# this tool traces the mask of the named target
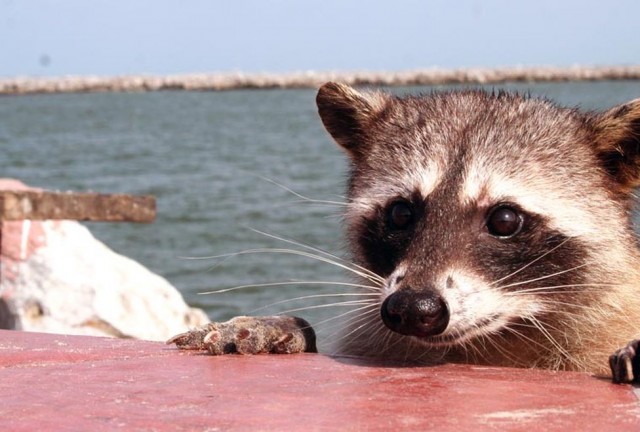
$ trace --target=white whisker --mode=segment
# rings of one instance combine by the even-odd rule
[[[334,322],[341,325],[338,331],[333,333],[326,338],[333,341],[333,337],[343,329],[343,324],[348,323],[353,321],[357,322],[361,319],[369,319],[375,312],[378,306],[377,304],[370,304],[346,311],[340,314],[324,319],[321,321],[314,323],[314,328],[330,328],[335,326]],[[356,315],[346,320],[342,320],[340,319],[353,314],[357,314]],[[332,323],[329,325],[324,325],[328,323]]]
[[[561,344],[557,342],[553,336],[552,336],[539,319],[533,316],[528,317],[531,322],[545,337],[557,350],[565,359],[569,359],[572,357]]]
[[[512,323],[504,328],[505,330],[515,335],[521,339],[526,341],[543,349],[547,351],[553,351],[553,350],[537,341],[525,335],[521,332],[513,328],[512,325],[517,326],[528,328],[537,328],[532,325],[528,325],[524,323]]]
[[[249,227],[252,231],[267,237],[270,238],[307,249],[317,253],[335,260],[336,264],[342,263],[353,267],[347,267],[347,269],[357,274],[361,274],[368,279],[372,281],[377,281],[383,284],[385,279],[368,269],[353,263],[319,248],[303,243],[272,234],[271,234]]]
[[[519,273],[543,258],[553,252],[559,248],[572,238],[567,238],[559,244],[526,264],[515,271],[491,283],[490,285],[496,285],[503,281],[512,277]]]
[[[378,297],[378,294],[370,293],[337,293],[333,294],[321,294],[309,295],[292,298],[287,299],[279,301],[266,305],[260,307],[249,311],[249,314],[253,314],[256,312],[278,305],[301,300],[313,299],[317,298],[338,297],[353,297],[374,296]]]
[[[332,303],[319,305],[315,305],[291,309],[279,312],[278,316],[294,312],[327,308],[332,307],[342,307],[353,306],[366,305],[368,306],[373,305],[377,305],[377,302],[373,300],[351,300],[353,301],[348,301]]]
[[[288,187],[269,178],[261,176],[257,176],[265,181],[269,182],[289,193],[299,198],[304,202],[327,203],[335,205],[347,206],[347,203],[343,202],[325,200],[321,200],[313,199],[299,193]]]
[[[522,285],[531,283],[557,276],[573,271],[577,270],[584,267],[589,264],[585,263],[580,265],[567,269],[550,274],[546,275],[536,278],[500,286],[501,289],[509,288]],[[501,279],[502,280],[505,278]]]
[[[528,294],[532,293],[541,294],[574,293],[576,292],[573,290],[559,291],[560,288],[589,287],[617,287],[620,285],[614,284],[565,284],[567,285],[544,286],[542,287],[530,288],[509,292],[504,293],[504,295],[510,295],[515,296],[523,294]],[[591,290],[584,290],[580,289],[581,292],[588,292]],[[601,292],[601,290],[593,290],[593,292]]]
[[[289,201],[288,203],[293,204],[297,204],[316,205],[324,207],[343,207],[347,206],[347,203],[327,200],[314,199],[306,198],[302,200]]]
[[[344,340],[352,335],[360,333],[360,330],[372,324],[377,323],[371,319],[377,317],[377,305],[372,305],[371,310],[366,310],[358,315],[350,318],[340,323],[346,326],[351,326],[358,325],[357,327],[353,328],[349,332],[345,334],[341,334],[339,338],[335,339],[337,341]],[[329,335],[327,339],[333,340],[334,337],[341,333],[342,329],[341,327],[339,330]],[[362,322],[363,324],[357,325]]]
[[[297,250],[293,249],[273,248],[257,248],[255,249],[249,249],[237,252],[212,256],[206,257],[192,257],[186,259],[201,260],[210,260],[222,258],[228,258],[243,255],[252,254],[273,253],[295,255],[313,259],[333,265],[348,271],[369,280],[369,281],[382,284],[384,281],[382,278],[367,270],[368,274],[361,270],[361,267],[352,268],[342,262],[349,263],[346,261],[338,258],[341,262],[336,261],[325,256]]]
[[[279,282],[273,282],[250,284],[240,285],[232,287],[198,293],[198,295],[220,294],[248,288],[272,287],[277,286],[306,285],[323,285],[342,286],[362,288],[370,290],[379,291],[377,287],[360,284],[335,281],[299,281],[291,280],[293,281]],[[380,294],[374,293],[359,293],[357,294],[348,294],[351,295],[364,295],[377,296]],[[338,295],[336,294],[330,294],[325,296]]]
[[[334,316],[322,320],[318,322],[314,323],[314,328],[317,328],[324,324],[329,322],[338,320],[344,317],[356,313],[360,313],[354,317],[357,318],[364,316],[368,316],[373,313],[375,308],[377,308],[377,304],[371,304],[356,308]]]

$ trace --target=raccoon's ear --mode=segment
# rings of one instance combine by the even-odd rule
[[[616,181],[618,192],[629,193],[634,188],[640,185],[640,99],[636,99],[625,104],[615,107],[596,117],[596,150],[603,166],[607,173]]]
[[[388,95],[379,92],[371,93],[360,92],[345,84],[329,82],[325,84],[319,89],[316,99],[319,114],[326,129],[337,143],[347,151],[351,157],[356,157],[364,152],[364,147],[368,128],[379,113],[383,111],[390,98]]]

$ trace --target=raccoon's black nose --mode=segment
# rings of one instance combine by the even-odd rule
[[[382,320],[389,329],[401,334],[420,337],[433,336],[440,334],[445,330],[449,322],[450,315],[446,302],[437,294],[431,291],[419,291],[405,288],[397,291],[387,297],[381,307]]]

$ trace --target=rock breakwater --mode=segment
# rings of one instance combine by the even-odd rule
[[[396,86],[415,85],[462,84],[487,84],[509,82],[533,82],[619,80],[640,80],[640,65],[627,66],[520,67],[508,68],[429,69],[394,72],[304,72],[281,74],[247,74],[243,73],[193,74],[162,76],[143,75],[127,76],[71,76],[43,78],[22,77],[8,78],[0,78],[0,94],[78,93],[91,92],[135,92],[168,90],[217,91],[237,89],[302,88],[314,88],[327,81],[338,81],[353,85]]]

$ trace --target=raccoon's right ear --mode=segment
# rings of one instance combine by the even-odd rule
[[[319,114],[326,129],[338,144],[346,150],[351,157],[356,157],[365,151],[366,138],[368,129],[379,113],[383,111],[391,97],[380,92],[370,93],[360,92],[347,85],[338,83],[328,82],[319,89],[316,99]]]
[[[628,193],[640,185],[640,99],[636,99],[625,104],[615,107],[596,117],[596,150],[605,170],[615,182],[616,188],[619,192]]]

